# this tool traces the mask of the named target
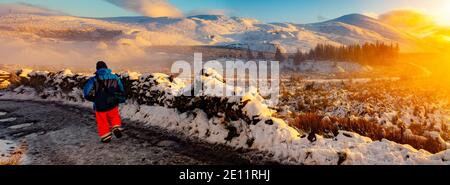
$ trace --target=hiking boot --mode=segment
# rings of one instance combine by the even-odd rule
[[[112,135],[110,134],[107,135],[101,138],[101,142],[104,143],[110,143],[112,139]]]
[[[122,132],[123,130],[124,129],[119,126],[115,127],[112,129],[112,131],[116,138],[121,138],[123,136]]]

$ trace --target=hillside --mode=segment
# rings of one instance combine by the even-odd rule
[[[234,45],[240,45],[245,48],[249,47],[255,50],[273,51],[275,46],[279,46],[290,52],[294,52],[298,48],[306,51],[320,43],[327,43],[336,45],[378,41],[404,43],[413,37],[369,17],[357,14],[352,14],[328,21],[314,24],[270,23],[263,23],[257,20],[246,18],[209,15],[200,15],[181,18],[122,17],[97,19],[66,16],[23,14],[5,14],[0,17],[0,31],[3,37],[19,37],[33,40],[40,39],[50,39],[66,41],[90,41],[105,42],[123,45],[143,46],[158,45],[217,45],[221,46]]]

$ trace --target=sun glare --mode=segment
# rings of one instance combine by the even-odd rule
[[[450,43],[450,36],[443,36],[443,38],[445,41],[449,41]]]
[[[437,22],[443,25],[450,26],[450,1],[446,2],[441,6],[437,20]]]

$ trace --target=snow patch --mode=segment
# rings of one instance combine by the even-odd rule
[[[17,76],[21,77],[28,78],[30,73],[34,70],[27,68],[23,68],[25,69],[21,69],[18,73],[19,75]]]
[[[1,140],[0,138],[0,162],[3,162],[8,160],[11,156],[11,154],[13,151],[15,149],[20,146],[16,143],[16,142],[8,140]]]
[[[18,118],[12,117],[10,118],[0,119],[0,123],[8,122],[12,122],[16,120]]]
[[[32,126],[34,124],[32,123],[23,123],[25,124],[21,124],[8,127],[8,129],[20,129]]]
[[[10,73],[2,70],[0,70],[0,76],[3,75],[10,75]]]

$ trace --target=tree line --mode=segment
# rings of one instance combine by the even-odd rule
[[[308,52],[303,52],[299,50],[291,57],[296,65],[307,60],[319,61],[323,60],[338,61],[354,62],[362,64],[371,65],[382,65],[389,64],[396,60],[398,56],[400,49],[398,44],[387,44],[381,42],[377,42],[373,43],[356,44],[344,46],[336,46],[328,44],[319,44]],[[282,53],[278,47],[277,49],[274,58],[277,61],[285,61],[289,57]]]

